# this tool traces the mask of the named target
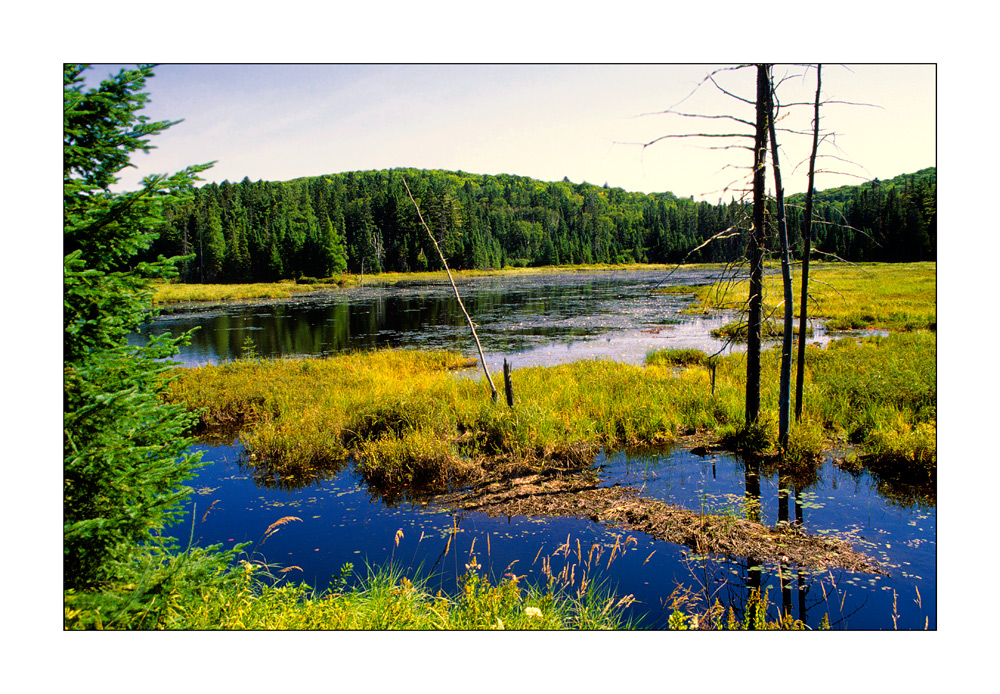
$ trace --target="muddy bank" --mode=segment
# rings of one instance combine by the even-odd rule
[[[574,474],[530,475],[482,484],[471,491],[435,496],[433,502],[465,510],[481,512],[489,516],[553,516],[585,518],[611,526],[644,533],[654,538],[686,546],[701,554],[713,554],[752,559],[757,562],[790,564],[809,569],[841,568],[856,572],[885,574],[876,561],[854,550],[843,539],[808,534],[793,526],[769,527],[730,515],[704,514],[641,496],[635,489],[625,486],[599,486],[600,480],[592,473],[583,472]]]

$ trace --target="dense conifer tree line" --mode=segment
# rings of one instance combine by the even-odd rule
[[[167,223],[147,257],[194,255],[180,265],[182,282],[246,282],[335,275],[342,272],[418,271],[440,269],[440,262],[406,194],[401,177],[406,179],[452,268],[461,269],[593,263],[629,263],[720,262],[736,260],[744,255],[745,238],[738,233],[704,244],[748,217],[748,209],[740,201],[698,202],[666,193],[646,194],[568,181],[544,182],[525,177],[409,169],[342,173],[283,182],[249,181],[203,185],[191,199],[167,207]],[[936,255],[936,169],[930,168],[885,182],[877,181],[817,193],[819,223],[814,229],[814,250],[852,261],[895,261],[934,260]],[[800,196],[790,196],[788,226],[791,239],[799,243],[802,214]]]

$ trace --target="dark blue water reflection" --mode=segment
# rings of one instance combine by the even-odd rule
[[[877,493],[878,481],[866,473],[854,478],[827,462],[798,490],[775,472],[760,474],[761,504],[765,523],[779,519],[778,490],[788,487],[790,519],[798,514],[809,532],[846,534],[858,548],[884,563],[890,576],[879,577],[836,570],[813,573],[775,567],[754,571],[747,561],[693,556],[684,547],[578,519],[490,518],[481,513],[455,512],[411,500],[389,508],[372,496],[349,468],[307,488],[293,490],[259,487],[239,464],[239,448],[201,447],[210,462],[193,482],[192,508],[177,534],[186,537],[194,523],[194,536],[200,544],[253,542],[247,556],[268,562],[274,571],[294,566],[284,575],[324,589],[347,562],[363,575],[367,566],[380,567],[392,562],[429,578],[433,590],[453,591],[472,556],[495,581],[509,571],[536,583],[546,580],[545,567],[556,575],[566,569],[577,587],[584,576],[600,581],[620,595],[633,594],[638,601],[627,614],[648,627],[664,627],[671,593],[679,583],[742,613],[749,588],[759,584],[769,589],[772,617],[786,611],[816,628],[825,613],[834,629],[936,629],[936,510],[926,502],[886,501]],[[746,471],[741,463],[726,455],[698,457],[685,450],[660,455],[598,457],[607,481],[633,484],[649,497],[715,512],[739,509],[745,491]],[[265,540],[267,527],[289,515],[297,520],[288,521]]]

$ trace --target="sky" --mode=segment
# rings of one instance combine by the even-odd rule
[[[349,171],[408,167],[522,175],[546,181],[567,179],[643,192],[667,192],[715,202],[739,195],[752,155],[741,138],[668,138],[643,147],[661,136],[711,132],[749,132],[744,124],[722,119],[700,119],[663,113],[668,110],[711,116],[726,114],[753,121],[753,106],[733,97],[754,98],[755,69],[719,70],[720,65],[652,64],[171,64],[160,65],[146,87],[152,101],[143,112],[154,120],[184,120],[153,139],[154,152],[132,158],[137,167],[121,177],[120,188],[134,188],[144,174],[173,172],[190,164],[217,161],[203,176],[206,181],[281,180]],[[818,189],[895,176],[936,165],[936,67],[932,64],[855,64],[823,66],[822,97],[832,102],[821,109],[821,128],[834,134],[823,142],[819,167],[834,172],[817,175]],[[809,135],[779,133],[784,189],[789,193],[805,191]],[[812,102],[815,90],[815,70],[777,65],[781,103]],[[813,110],[807,105],[789,108],[780,126],[808,132]],[[117,71],[122,65],[96,64],[88,74],[93,82]],[[711,73],[729,96],[704,79]]]

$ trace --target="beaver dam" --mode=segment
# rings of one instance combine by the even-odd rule
[[[844,539],[808,534],[793,524],[785,523],[772,527],[733,516],[701,513],[642,496],[636,489],[616,483],[611,486],[598,486],[596,477],[582,473],[571,475],[532,475],[484,484],[470,492],[436,496],[434,502],[496,517],[531,516],[552,516],[585,519],[646,534],[655,539],[687,546],[699,554],[713,554],[736,558],[755,558],[758,562],[791,564],[808,569],[842,568],[854,572],[885,574],[875,560],[855,550]]]

